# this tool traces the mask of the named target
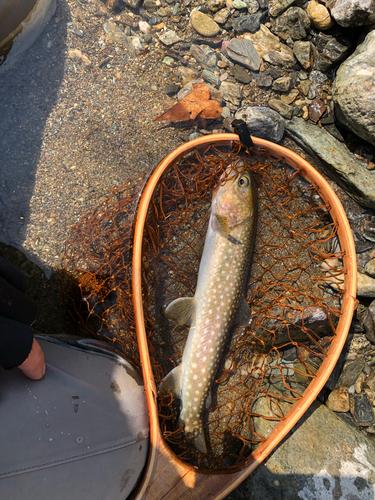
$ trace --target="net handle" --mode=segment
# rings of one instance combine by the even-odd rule
[[[356,253],[350,226],[341,203],[339,199],[324,177],[299,155],[282,146],[253,136],[255,148],[264,149],[273,156],[283,160],[292,167],[300,169],[305,178],[316,186],[324,201],[331,206],[330,213],[334,222],[338,225],[337,233],[340,240],[341,247],[344,252],[343,263],[345,274],[345,292],[343,296],[342,312],[337,326],[336,335],[332,342],[328,355],[318,371],[318,375],[309,385],[300,401],[294,405],[283,422],[275,427],[265,442],[258,446],[246,462],[243,471],[232,473],[220,473],[220,482],[217,473],[208,475],[184,463],[177,458],[165,443],[160,433],[157,405],[157,392],[148,350],[143,308],[141,271],[142,261],[142,243],[144,227],[149,205],[153,194],[163,173],[169,168],[172,163],[196,148],[212,146],[231,145],[233,141],[239,141],[238,135],[227,133],[206,136],[193,140],[178,147],[164,158],[155,169],[142,192],[137,215],[134,234],[132,282],[134,313],[144,381],[150,417],[150,447],[147,466],[144,478],[134,498],[138,499],[155,498],[177,498],[177,496],[163,496],[159,486],[157,496],[153,497],[150,493],[152,484],[154,491],[156,478],[160,477],[159,483],[163,482],[160,471],[170,464],[177,479],[173,488],[181,499],[185,498],[181,485],[193,483],[197,495],[203,494],[199,484],[211,484],[209,490],[213,498],[222,499],[236,487],[260,464],[293,427],[316,398],[328,379],[338,359],[346,339],[356,305],[357,274]],[[189,488],[188,498],[200,498],[194,495]],[[166,484],[171,492],[171,483]],[[214,487],[210,477],[216,482]]]

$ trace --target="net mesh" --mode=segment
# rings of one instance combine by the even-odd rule
[[[165,440],[179,458],[203,470],[232,471],[242,468],[254,449],[267,438],[273,427],[285,418],[292,405],[297,403],[328,354],[340,313],[344,285],[330,286],[330,282],[344,283],[344,271],[339,259],[343,256],[337,237],[337,227],[330,215],[330,208],[319,195],[318,188],[308,182],[297,168],[292,168],[281,158],[272,157],[265,149],[253,149],[250,154],[234,143],[233,148],[226,146],[197,149],[176,161],[161,178],[150,203],[143,238],[142,275],[142,291],[148,346],[157,388],[169,371],[180,363],[190,328],[173,324],[164,314],[164,307],[177,297],[194,296],[202,244],[207,228],[213,191],[230,163],[237,171],[250,170],[256,183],[258,201],[257,234],[247,286],[247,298],[252,314],[248,327],[234,327],[226,346],[211,390],[211,400],[202,414],[208,451],[204,454],[190,448],[184,437],[184,428],[178,428],[179,403],[170,393],[159,390],[158,405],[160,427]],[[72,304],[70,308],[75,319],[89,334],[112,343],[140,368],[132,303],[131,277],[132,233],[134,216],[145,179],[139,180],[115,191],[92,213],[86,215],[74,229],[65,252],[64,290]]]

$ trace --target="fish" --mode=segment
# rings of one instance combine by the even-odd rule
[[[250,323],[251,311],[245,296],[245,282],[249,271],[255,238],[257,207],[257,198],[254,180],[250,172],[246,171],[237,174],[232,165],[226,169],[217,188],[213,192],[210,216],[198,273],[196,289],[194,297],[181,297],[174,300],[165,308],[165,315],[176,323],[191,326],[183,353],[181,364],[177,366],[164,378],[160,387],[172,393],[174,397],[181,400],[181,410],[178,423],[179,428],[183,425],[187,442],[200,452],[208,453],[203,429],[202,414],[204,406],[209,407],[211,403],[211,387],[230,333],[235,325],[246,326]]]

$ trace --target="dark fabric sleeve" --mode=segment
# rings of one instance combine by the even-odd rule
[[[12,369],[18,366],[24,362],[30,353],[33,341],[33,332],[30,326],[24,324],[7,318],[0,317],[0,366],[2,366],[6,369]]]
[[[4,278],[0,277],[0,316],[29,325],[30,325],[36,320],[37,307],[35,303],[16,288],[9,284]]]
[[[4,278],[10,285],[17,289],[21,292],[26,293],[26,284],[27,280],[25,275],[14,266],[7,261],[7,260],[0,256],[0,277]]]

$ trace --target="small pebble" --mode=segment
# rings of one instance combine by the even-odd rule
[[[349,393],[347,387],[341,387],[334,390],[329,394],[326,404],[332,411],[339,412],[349,412]]]

